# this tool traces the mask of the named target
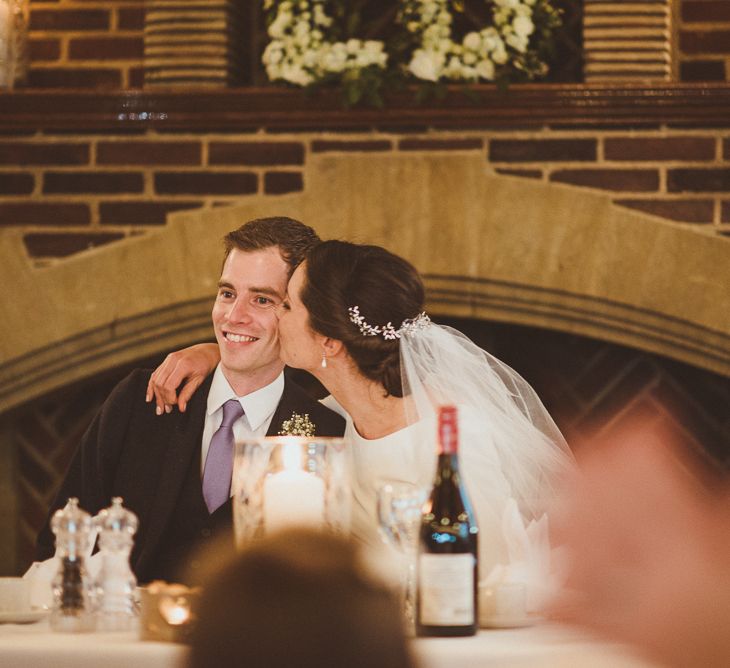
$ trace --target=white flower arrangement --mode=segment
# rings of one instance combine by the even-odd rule
[[[558,14],[550,5],[548,0],[493,0],[493,5],[492,24],[466,34],[460,44],[452,40],[453,15],[451,8],[454,3],[450,0],[404,0],[401,21],[416,40],[416,47],[407,66],[408,71],[418,79],[431,82],[445,80],[470,82],[503,80],[509,78],[507,71],[519,72],[527,79],[547,73],[547,65],[541,57],[539,44],[531,48],[530,39],[536,32],[536,17],[548,32],[559,24]]]
[[[263,7],[274,16],[268,27],[268,34],[271,39],[264,51],[262,59],[269,79],[273,81],[282,80],[292,84],[304,87],[329,77],[345,77],[355,80],[363,70],[370,67],[385,69],[388,59],[384,42],[351,38],[345,41],[332,40],[331,33],[333,19],[326,13],[325,0],[285,0],[281,2],[266,0]]]
[[[455,0],[399,0],[397,36],[387,44],[377,40],[362,40],[351,35],[360,18],[346,0],[264,0],[270,40],[264,51],[262,61],[269,79],[304,87],[320,83],[337,83],[344,86],[348,102],[355,103],[364,97],[377,104],[380,100],[380,92],[387,75],[405,75],[425,83],[494,81],[505,83],[516,80],[528,80],[545,74],[547,70],[545,58],[551,48],[552,31],[560,25],[559,12],[546,0],[484,0],[484,12],[492,17],[483,28],[468,32],[459,43],[453,39],[455,13],[464,12],[463,6]]]

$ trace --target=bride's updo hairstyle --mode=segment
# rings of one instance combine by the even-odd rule
[[[309,314],[310,327],[318,333],[342,341],[347,351],[364,376],[383,385],[386,395],[403,397],[400,369],[399,339],[387,339],[381,334],[370,336],[363,334],[359,326],[351,321],[349,309],[357,305],[361,318],[372,327],[382,327],[389,323],[397,331],[405,320],[414,318],[423,311],[425,293],[422,281],[415,268],[406,260],[378,246],[361,245],[335,240],[320,243],[308,253],[305,265],[305,279],[300,297]]]

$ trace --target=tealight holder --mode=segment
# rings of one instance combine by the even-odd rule
[[[350,490],[348,468],[344,439],[327,437],[279,436],[246,440],[236,443],[232,486],[234,526],[237,546],[242,547],[252,540],[268,533],[295,526],[301,526],[339,533],[348,533],[350,517]]]
[[[161,581],[154,581],[147,586],[139,590],[141,611],[140,640],[184,643],[189,642],[196,618],[197,603],[201,592],[200,587],[190,588],[182,584],[168,583]]]

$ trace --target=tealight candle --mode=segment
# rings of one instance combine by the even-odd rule
[[[319,526],[323,524],[325,511],[325,485],[322,479],[301,469],[301,452],[299,444],[295,442],[281,444],[284,470],[269,475],[264,482],[263,516],[265,531],[270,532],[295,524],[302,525]]]

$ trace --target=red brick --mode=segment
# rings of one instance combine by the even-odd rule
[[[30,256],[35,258],[46,257],[65,257],[84,250],[103,245],[110,242],[121,239],[125,236],[120,233],[97,234],[83,233],[53,234],[33,233],[24,236],[24,242]]]
[[[126,8],[122,8],[118,9],[118,21],[117,26],[119,30],[144,30],[145,9],[141,5],[140,7]]]
[[[256,174],[248,172],[161,172],[154,175],[156,193],[168,194],[237,195],[257,193],[258,181]]]
[[[542,170],[512,169],[497,168],[496,171],[497,173],[505,175],[517,176],[527,178],[539,179],[542,178]]]
[[[681,20],[685,22],[698,22],[702,23],[715,22],[730,22],[730,3],[726,0],[699,0],[701,1],[685,2],[681,2]]]
[[[722,202],[721,211],[721,223],[730,223],[730,200],[726,200]]]
[[[60,55],[60,40],[56,39],[47,39],[31,38],[28,41],[30,61],[54,61],[59,59]]]
[[[97,146],[97,164],[102,165],[201,165],[201,146],[199,142],[168,142],[146,141],[121,141],[119,142],[100,142]]]
[[[34,190],[34,177],[30,174],[18,172],[0,172],[0,194],[20,195],[29,194]]]
[[[263,166],[278,165],[301,165],[304,161],[304,148],[301,143],[289,142],[211,142],[209,149],[209,165],[259,165]]]
[[[680,81],[684,82],[701,81],[725,81],[726,75],[724,61],[718,60],[701,60],[697,61],[688,61],[680,62]]]
[[[638,200],[620,199],[614,200],[616,204],[676,221],[691,223],[709,223],[713,222],[714,203],[710,200]]]
[[[0,164],[16,165],[20,166],[31,165],[84,165],[89,163],[89,148],[87,144],[76,143],[72,144],[56,143],[34,143],[12,142],[8,143],[0,142]]]
[[[687,54],[726,54],[730,55],[730,30],[684,31],[684,30],[679,33],[680,52]]]
[[[90,214],[88,205],[81,203],[55,202],[46,201],[42,202],[0,203],[0,224],[11,225],[83,225],[90,223]]]
[[[482,149],[483,145],[482,139],[472,139],[405,139],[400,141],[399,146],[400,150],[427,150],[431,151],[448,150]]]
[[[144,54],[144,45],[142,37],[101,37],[99,38],[71,38],[69,45],[69,60],[140,60]]]
[[[392,149],[392,142],[385,140],[362,140],[358,141],[336,140],[314,140],[311,145],[311,151],[316,152],[369,152],[388,151]]]
[[[551,181],[591,187],[612,191],[632,191],[641,192],[656,191],[659,186],[658,172],[654,170],[633,169],[629,170],[621,169],[578,169],[574,170],[556,170],[549,177]]]
[[[121,73],[118,69],[61,68],[31,68],[29,75],[29,83],[30,87],[49,88],[120,88],[122,80]]]
[[[679,169],[670,169],[667,173],[667,188],[669,192],[715,192],[730,191],[730,169],[699,169],[681,168]]]
[[[180,210],[195,209],[202,207],[203,201],[133,201],[115,202],[101,202],[99,207],[100,215],[100,223],[105,224],[130,225],[162,225],[166,223],[168,213]]]
[[[650,161],[673,160],[712,160],[715,156],[715,138],[705,137],[629,138],[606,138],[604,145],[604,157],[608,160],[637,160]]]
[[[269,172],[264,175],[264,192],[267,194],[281,194],[291,192],[303,191],[303,180],[301,172]]]
[[[144,184],[142,175],[138,173],[118,172],[95,172],[48,172],[44,174],[43,193],[138,193],[143,191]]]
[[[30,13],[30,30],[49,31],[72,31],[95,30],[108,30],[110,26],[109,12],[107,10],[95,9],[66,10],[62,9],[32,9]]]
[[[547,139],[545,140],[492,140],[489,145],[489,160],[496,162],[525,162],[548,161],[596,161],[596,141],[592,139]]]
[[[128,71],[128,75],[127,88],[133,88],[140,89],[144,87],[144,67],[131,67]]]
[[[723,156],[725,160],[730,160],[730,138],[727,138],[723,140]]]

